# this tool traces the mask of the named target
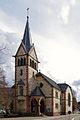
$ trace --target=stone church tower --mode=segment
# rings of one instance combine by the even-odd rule
[[[24,32],[23,38],[21,43],[19,47],[15,56],[15,92],[14,107],[14,111],[17,112],[23,112],[25,113],[30,112],[29,95],[29,82],[30,78],[32,78],[38,71],[38,60],[35,49],[34,44],[32,44],[31,39],[29,25],[29,18],[27,15],[27,20]]]

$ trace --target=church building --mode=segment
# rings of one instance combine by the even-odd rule
[[[41,114],[50,115],[55,115],[68,114],[69,110],[72,114],[72,99],[73,95],[72,94],[72,90],[70,86],[68,84],[64,83],[58,84],[53,80],[42,73],[40,72],[38,72],[38,65],[39,61],[37,55],[34,45],[31,40],[29,24],[29,18],[27,15],[27,20],[24,32],[23,38],[15,56],[15,81],[14,94],[13,107],[13,111],[16,113],[33,113],[36,115],[43,115]]]

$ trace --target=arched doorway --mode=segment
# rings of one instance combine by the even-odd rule
[[[43,98],[40,102],[40,113],[44,113],[45,111],[45,106]]]
[[[32,99],[31,102],[31,112],[37,114],[38,114],[38,101],[37,103],[36,99]]]

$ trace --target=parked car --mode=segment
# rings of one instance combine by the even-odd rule
[[[0,109],[0,114],[3,115],[1,114],[5,115],[6,113],[7,112],[3,109]]]

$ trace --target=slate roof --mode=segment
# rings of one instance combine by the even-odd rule
[[[61,83],[57,85],[60,87],[61,91],[65,92],[68,86],[69,87],[70,87],[71,91],[72,91],[71,87],[69,85],[65,83]]]
[[[31,48],[32,47],[31,38],[29,26],[29,20],[28,22],[29,17],[27,15],[27,22],[25,28],[25,29],[22,41],[25,46],[26,50],[26,52],[30,52],[29,51]]]
[[[25,84],[22,79],[20,79],[17,84],[18,85],[25,85]]]
[[[31,93],[31,96],[44,96],[44,95],[41,89],[39,89],[41,88],[37,86]]]
[[[56,88],[56,89],[60,90],[60,88],[55,81],[54,81],[45,75],[40,72],[39,72],[35,75],[38,76],[42,76],[51,86]]]

